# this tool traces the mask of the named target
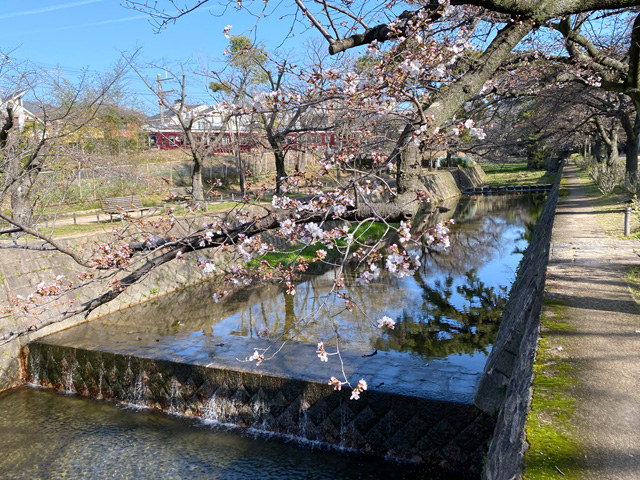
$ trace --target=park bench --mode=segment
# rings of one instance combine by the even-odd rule
[[[114,215],[119,215],[122,220],[123,214],[126,213],[139,211],[141,216],[144,211],[149,210],[149,208],[143,206],[140,197],[136,195],[130,195],[132,196],[118,197],[111,197],[102,199],[102,208],[105,213],[110,215],[110,220],[112,221]]]
[[[169,195],[167,196],[167,200],[182,201],[190,201],[192,198],[191,188],[185,187],[176,187],[169,190]]]

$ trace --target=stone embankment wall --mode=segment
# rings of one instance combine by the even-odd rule
[[[46,252],[26,250],[0,250],[0,306],[9,304],[9,298],[19,295],[25,298],[34,291],[35,286],[42,282],[48,285],[54,283],[54,279],[59,275],[63,275],[66,281],[77,281],[77,275],[84,269],[67,256],[53,251]],[[190,261],[191,257],[185,255],[186,261],[177,268],[173,265],[166,265],[152,271],[142,282],[129,288],[113,301],[98,308],[90,315],[90,319],[125,308],[200,282],[205,279],[194,261]],[[86,321],[84,315],[77,315],[68,319],[45,327],[0,346],[0,391],[17,386],[21,381],[18,358],[21,347],[32,341],[44,336],[76,325]],[[61,299],[46,305],[46,311],[36,318],[26,315],[0,316],[0,332],[10,332],[29,325],[34,321],[39,324],[62,314],[70,308],[68,301],[73,300],[76,306],[95,297],[102,293],[105,287],[102,283],[95,283],[68,293]]]
[[[50,251],[46,252],[34,250],[0,249],[0,307],[9,304],[9,297],[20,295],[26,298],[39,283],[51,284],[58,275],[64,275],[65,279],[73,282],[84,268],[80,267],[70,258],[57,252]],[[178,264],[174,262],[154,270],[138,284],[129,288],[115,300],[99,308],[90,315],[90,319],[125,308],[200,282],[206,280],[189,255],[185,255],[185,262]],[[19,385],[21,381],[18,358],[21,347],[41,337],[74,326],[87,320],[80,315],[33,332],[29,335],[0,346],[0,391]],[[480,185],[485,175],[480,166],[454,171],[441,171],[425,175],[423,179],[433,200],[438,201],[458,196],[465,187]],[[36,319],[28,315],[16,316],[0,316],[0,332],[10,332],[27,326],[35,321],[39,324],[60,315],[69,308],[66,302],[48,304],[48,310]],[[102,293],[106,286],[96,283],[67,294],[65,300],[73,299],[77,305]],[[95,235],[90,238],[78,238],[67,240],[68,245],[79,249],[82,241],[99,241],[100,235]]]
[[[551,236],[560,187],[561,169],[549,195],[530,244],[520,265],[516,281],[512,287],[508,304],[505,310],[498,335],[486,364],[474,401],[475,405],[487,413],[498,417],[483,476],[484,480],[509,480],[520,477],[523,455],[526,448],[525,423],[530,403],[534,360],[539,336],[540,314],[543,302],[546,270],[548,262]]]
[[[421,179],[425,185],[432,199],[437,202],[441,200],[459,196],[460,192],[468,188],[473,188],[482,185],[485,177],[484,172],[480,166],[478,165],[469,168],[435,172],[421,176]]]

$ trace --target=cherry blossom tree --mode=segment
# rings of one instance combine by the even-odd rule
[[[324,58],[315,52],[316,58],[310,62],[303,59],[300,64],[291,53],[269,52],[264,47],[253,44],[249,38],[242,36],[231,36],[229,46],[226,51],[228,68],[207,72],[215,79],[209,84],[212,91],[236,97],[236,101],[228,101],[228,105],[239,115],[256,119],[263,133],[264,145],[273,156],[276,169],[276,193],[280,194],[284,183],[288,176],[286,169],[286,156],[293,151],[303,152],[308,132],[334,132],[346,108],[340,108],[342,99],[333,89],[327,87],[328,80],[323,76]]]
[[[222,144],[235,112],[228,109],[228,103],[213,104],[204,109],[195,109],[203,105],[190,105],[187,98],[188,82],[197,76],[195,72],[187,72],[187,66],[182,64],[173,68],[167,65],[159,65],[153,64],[141,65],[138,61],[140,50],[132,55],[124,57],[127,63],[156,97],[161,108],[167,110],[171,118],[166,120],[163,115],[156,127],[160,129],[175,128],[183,133],[182,139],[177,141],[175,145],[190,157],[193,165],[191,177],[191,193],[194,202],[201,203],[205,202],[205,190],[202,176],[202,172],[206,162],[216,154],[216,148]],[[154,81],[146,77],[144,73],[144,67],[164,71],[168,80],[172,81],[171,88],[167,85],[163,88],[161,79]]]
[[[640,0],[570,0],[565,2],[522,0],[433,1],[417,2],[340,2],[295,0],[296,14],[293,21],[315,28],[326,41],[333,55],[366,45],[366,60],[349,68],[312,69],[306,76],[310,95],[317,93],[339,99],[346,110],[369,124],[392,117],[402,122],[393,147],[370,152],[371,168],[357,173],[353,163],[371,129],[358,130],[356,141],[346,141],[337,149],[325,149],[315,179],[305,179],[307,195],[303,198],[275,194],[270,204],[250,202],[249,197],[225,214],[203,215],[194,210],[193,217],[180,219],[170,210],[162,219],[138,221],[135,228],[119,229],[112,241],[96,247],[87,258],[79,258],[92,269],[88,274],[109,281],[109,291],[80,305],[72,305],[62,317],[87,313],[114,299],[153,269],[172,261],[186,261],[194,255],[204,274],[222,271],[229,284],[239,286],[255,282],[280,281],[291,295],[295,293],[295,276],[316,262],[338,269],[333,293],[343,300],[346,308],[353,308],[353,301],[344,290],[344,270],[347,260],[355,264],[357,281],[366,283],[376,279],[382,268],[398,279],[415,273],[420,266],[421,249],[448,247],[448,224],[441,223],[416,230],[411,223],[428,197],[420,176],[423,149],[436,145],[446,146],[449,139],[465,135],[481,141],[486,136],[485,127],[464,110],[465,103],[493,89],[496,73],[513,58],[514,49],[538,29],[572,14],[639,5]],[[158,26],[165,26],[197,8],[204,8],[208,1],[202,0],[186,5],[166,1],[176,11],[166,11],[162,2],[144,3],[129,1],[128,6],[147,12]],[[260,104],[274,111],[291,103],[291,97],[278,82],[279,76],[295,71],[287,61],[272,76],[272,92],[254,98],[255,109]],[[264,239],[266,232],[296,248],[294,260],[271,264],[263,256],[277,247]],[[367,389],[367,381],[333,377],[328,382],[337,389],[349,385],[355,400]],[[382,233],[368,242],[354,232],[372,222],[382,225]],[[247,359],[260,364],[278,351],[278,337],[271,348],[248,353]],[[239,9],[259,9],[254,15],[272,14],[270,4],[236,2]],[[347,164],[353,173],[339,180],[332,178],[335,164]],[[340,353],[320,343],[316,349],[320,362]],[[295,174],[280,179],[282,192],[300,183],[300,176]],[[393,319],[383,317],[370,322],[388,330],[394,328]],[[204,256],[205,251],[225,254],[225,262]],[[8,307],[9,309],[29,307],[26,299]],[[385,175],[391,166],[397,171],[394,180]],[[334,188],[324,188],[321,180],[329,178]],[[229,292],[225,289],[216,293],[215,301]],[[24,332],[1,336],[6,341]],[[229,34],[231,26],[225,26],[221,34]],[[312,258],[302,255],[312,249]],[[43,288],[42,293],[56,290]]]
[[[583,11],[563,17],[553,26],[564,36],[566,48],[577,68],[573,70],[574,80],[597,87],[617,95],[626,96],[633,108],[618,108],[618,115],[626,135],[627,146],[626,171],[627,175],[635,179],[638,171],[638,136],[640,132],[640,123],[637,119],[640,105],[638,69],[640,64],[640,49],[638,45],[640,38],[640,18],[635,11],[619,10],[605,13]],[[601,122],[596,122],[597,128],[604,145],[608,146],[609,156],[612,156],[615,129],[606,132]],[[614,103],[625,105],[625,99],[619,98]]]

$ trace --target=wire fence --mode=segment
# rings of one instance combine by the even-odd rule
[[[41,172],[38,179],[41,202],[47,205],[53,205],[61,203],[71,204],[97,202],[104,198],[127,195],[150,195],[168,193],[175,188],[187,188],[191,186],[191,179],[193,172],[193,162],[168,161],[160,163],[151,163],[129,164],[116,162],[112,164],[78,169],[74,171],[66,170]],[[224,185],[237,183],[239,175],[233,157],[222,157],[212,164],[203,166],[202,177],[205,185],[216,185],[219,181]],[[268,155],[262,154],[244,155],[243,166],[257,176],[275,174],[274,162]]]

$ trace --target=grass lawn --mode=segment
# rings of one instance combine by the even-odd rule
[[[620,238],[624,238],[624,210],[631,197],[629,193],[617,186],[612,194],[603,195],[593,181],[586,170],[578,169],[578,175],[581,185],[590,201],[594,207],[598,222],[601,227],[608,236]],[[640,224],[638,220],[638,215],[632,213],[631,218],[631,235],[627,238],[636,238]]]
[[[75,224],[56,225],[56,226],[53,232],[53,238],[62,238],[73,237],[86,234],[91,234],[103,232],[105,233],[110,232],[113,226],[119,225],[119,222],[115,222],[111,223],[107,222],[96,223],[95,220],[93,223],[83,224]],[[40,225],[39,232],[48,235],[51,233],[51,228],[44,228]]]
[[[486,175],[485,184],[494,185],[512,185],[527,184],[552,183],[555,179],[555,175],[546,175],[546,170],[528,170],[526,162],[514,162],[516,163],[490,164],[480,164]]]
[[[110,232],[112,227],[121,225],[120,219],[114,216],[113,221],[109,222],[109,216],[98,209],[94,211],[100,214],[100,223],[97,222],[95,213],[87,213],[83,206],[76,208],[81,208],[82,215],[77,215],[78,224],[71,223],[71,214],[75,210],[69,209],[64,209],[65,216],[60,216],[53,231],[53,238],[59,238],[72,237],[84,234],[88,234],[104,232]],[[230,210],[238,204],[235,202],[217,202],[215,203],[208,203],[206,213],[222,213]],[[188,214],[188,209],[183,204],[177,203],[168,203],[167,207],[174,207],[176,217],[180,218]],[[48,235],[51,233],[51,222],[49,219],[49,227],[46,227],[43,220],[39,224],[39,231]],[[160,202],[160,206],[155,213],[151,213],[150,217],[155,217],[159,216],[163,213]],[[138,214],[132,214],[135,219],[139,218]],[[201,213],[205,213],[202,209]]]

